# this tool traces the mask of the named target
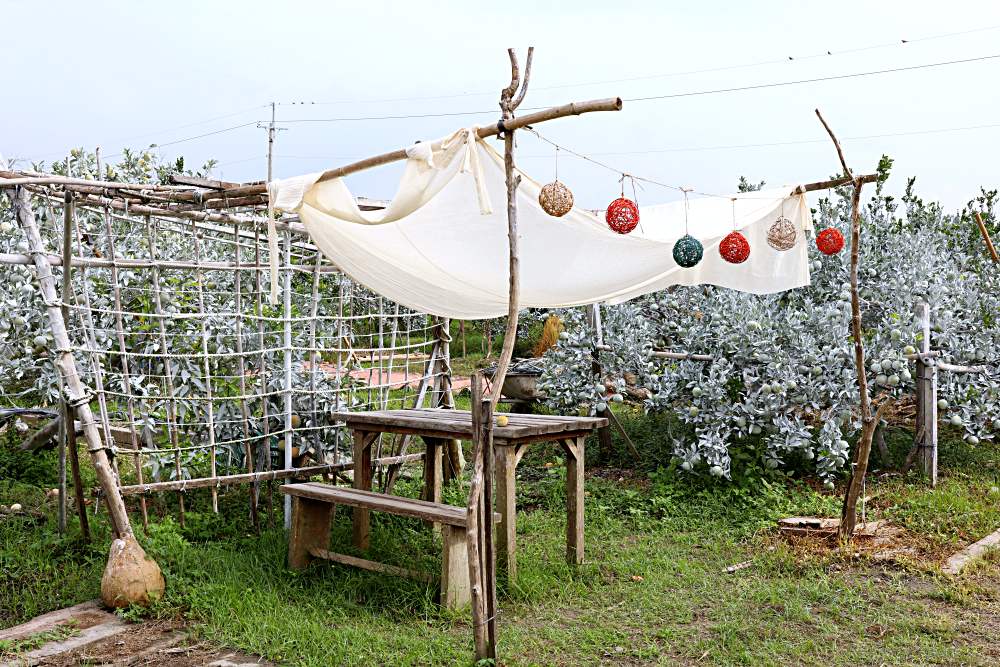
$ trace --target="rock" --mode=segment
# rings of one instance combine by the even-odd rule
[[[154,600],[162,597],[165,590],[165,583],[160,568],[154,560],[148,557],[133,535],[129,535],[123,538],[115,539],[112,543],[107,564],[101,581],[101,599],[105,605],[114,608],[123,608],[133,604],[147,606]]]

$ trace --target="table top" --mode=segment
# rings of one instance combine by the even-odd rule
[[[364,412],[338,412],[331,415],[335,419],[345,422],[348,428],[371,431],[413,433],[421,435],[470,439],[472,435],[472,425],[471,412],[462,410],[421,408],[417,409],[391,410]],[[573,434],[578,434],[609,425],[607,418],[552,415],[511,414],[503,413],[509,419],[506,426],[493,425],[494,440],[513,442],[520,440],[556,439]]]

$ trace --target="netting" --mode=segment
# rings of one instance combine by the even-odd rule
[[[359,285],[329,263],[309,241],[286,223],[281,248],[279,303],[269,303],[269,259],[264,220],[248,218],[230,224],[134,215],[78,205],[68,218],[60,200],[35,199],[43,237],[53,250],[62,249],[66,228],[72,257],[69,300],[63,300],[68,331],[79,370],[94,394],[92,403],[107,442],[114,444],[119,459],[129,456],[131,480],[122,472],[121,486],[219,479],[237,474],[260,473],[290,467],[333,465],[350,460],[350,439],[333,416],[336,412],[407,407],[439,401],[448,388],[447,324],[392,303]],[[28,271],[13,254],[2,270],[20,276]],[[51,338],[40,328],[30,345],[51,348]],[[57,375],[49,368],[36,384],[58,386]],[[392,442],[375,454],[392,454]],[[217,485],[209,485],[216,508]],[[17,344],[18,322],[10,342]],[[62,262],[56,251],[51,262]]]

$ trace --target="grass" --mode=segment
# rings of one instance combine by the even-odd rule
[[[869,517],[889,519],[907,528],[918,557],[887,562],[807,545],[792,546],[774,536],[774,519],[793,514],[837,514],[839,497],[817,491],[809,481],[759,479],[741,486],[714,486],[704,480],[679,479],[667,469],[647,474],[621,468],[598,468],[587,483],[587,563],[574,571],[563,562],[564,532],[563,468],[551,465],[556,450],[537,447],[519,468],[519,581],[501,583],[500,652],[508,665],[677,664],[758,665],[997,664],[1000,654],[994,644],[1000,624],[1000,557],[992,555],[957,582],[935,574],[942,555],[998,528],[996,448],[970,448],[952,436],[941,447],[942,483],[932,492],[920,479],[874,475],[869,485]],[[189,493],[189,512],[184,530],[170,517],[171,497],[150,503],[155,520],[141,541],[165,570],[169,594],[153,613],[187,618],[204,638],[295,665],[471,664],[471,634],[468,615],[444,613],[434,602],[434,586],[323,563],[297,574],[283,568],[287,540],[279,528],[254,533],[245,520],[245,495],[239,491],[222,495],[223,515],[210,514],[207,494]],[[102,514],[97,520],[97,547],[53,534],[52,508],[43,503],[45,478],[26,483],[0,483],[0,503],[16,501],[47,512],[48,521],[36,525],[23,518],[0,518],[0,626],[97,596],[107,534]],[[374,514],[371,558],[434,572],[438,568],[436,538],[416,521]],[[641,452],[652,457],[661,425],[636,422],[630,428]],[[337,549],[348,550],[350,525],[342,512],[332,536]],[[905,434],[892,433],[888,443],[895,450],[904,446]],[[726,575],[727,565],[750,560],[751,567]],[[398,492],[416,493],[417,481],[404,481]],[[449,487],[447,499],[459,503],[462,492]]]

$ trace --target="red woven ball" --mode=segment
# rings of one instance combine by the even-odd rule
[[[841,232],[835,228],[827,228],[818,234],[816,238],[816,244],[819,250],[826,255],[833,255],[841,251],[845,245],[845,241]]]
[[[639,221],[639,211],[637,205],[632,201],[626,198],[622,197],[615,200],[607,207],[606,216],[606,221],[609,227],[618,234],[628,234],[636,227]]]
[[[730,233],[720,242],[719,249],[720,254],[725,261],[734,264],[738,264],[743,262],[750,256],[750,246],[748,240],[739,231],[734,231]]]

